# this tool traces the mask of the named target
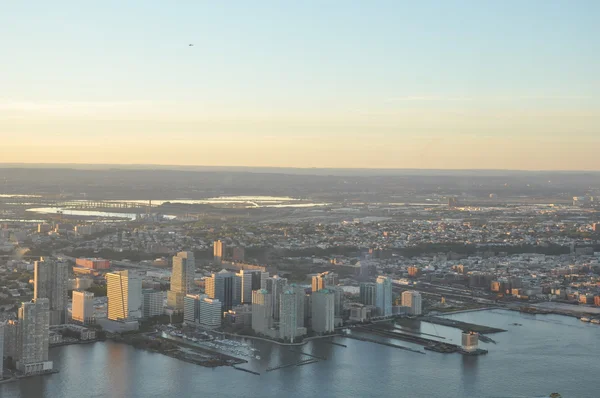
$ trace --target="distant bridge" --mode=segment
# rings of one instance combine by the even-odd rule
[[[38,259],[38,260],[42,257],[48,257],[46,256],[33,256],[27,255],[23,256],[19,255],[0,255],[0,258],[5,258],[24,259]]]
[[[144,210],[155,207],[151,200],[147,202],[133,201],[114,201],[92,200],[73,200],[38,197],[4,197],[0,199],[0,203],[12,204],[21,206],[42,207],[57,207],[66,209],[81,210],[104,209],[133,209]]]
[[[75,201],[70,201],[56,202],[53,206],[69,209],[87,210],[92,209],[141,209],[143,210],[157,206],[153,205],[150,200],[148,203],[120,201],[119,202],[105,201],[87,201],[77,200]]]

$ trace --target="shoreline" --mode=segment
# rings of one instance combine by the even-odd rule
[[[63,342],[49,345],[49,349],[56,348],[54,347],[59,347],[71,345],[86,344],[92,344],[100,341],[104,341],[105,340],[98,339],[95,339],[91,340],[81,340],[73,342]]]
[[[61,371],[57,369],[54,369],[40,373],[27,375],[19,375],[17,376],[13,375],[12,377],[5,379],[0,379],[0,385],[5,384],[11,383],[16,381],[20,381],[26,379],[34,377],[52,375],[52,374],[56,374],[60,372]]]

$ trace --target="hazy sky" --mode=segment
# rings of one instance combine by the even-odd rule
[[[56,0],[52,1],[2,1],[0,15],[0,162],[95,163],[328,167],[572,169],[600,169],[600,1],[475,0],[471,1],[354,1],[350,0],[256,1],[104,1],[92,2]]]

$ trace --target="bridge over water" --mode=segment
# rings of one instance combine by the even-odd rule
[[[150,200],[146,202],[136,201],[115,201],[93,200],[78,200],[59,198],[35,197],[4,197],[0,199],[0,203],[22,206],[39,207],[55,207],[67,209],[80,210],[105,209],[131,209],[146,210],[157,206]]]

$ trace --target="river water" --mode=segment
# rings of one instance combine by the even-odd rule
[[[260,351],[261,360],[253,360],[242,366],[260,372],[258,376],[226,367],[210,369],[111,342],[69,346],[52,349],[50,354],[61,373],[0,385],[0,398],[136,397],[306,397],[310,396],[337,397],[541,397],[557,391],[564,397],[600,397],[598,376],[600,372],[600,325],[584,324],[576,318],[553,315],[530,315],[501,310],[492,310],[450,315],[454,319],[507,329],[507,332],[490,335],[498,344],[479,344],[490,353],[476,357],[428,352],[423,355],[376,344],[343,338],[334,340],[349,346],[345,348],[314,340],[299,349],[328,359],[317,363],[266,372],[266,368],[309,358],[287,348],[260,341],[250,343]],[[460,331],[443,326],[421,323],[420,332],[447,337],[445,341],[460,343]],[[422,350],[420,346],[394,340],[394,343]]]

